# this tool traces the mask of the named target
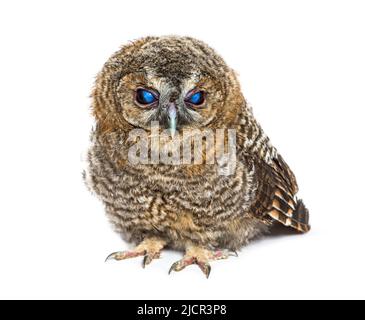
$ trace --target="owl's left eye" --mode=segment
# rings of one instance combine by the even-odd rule
[[[193,105],[198,106],[202,105],[205,101],[205,92],[203,91],[199,91],[192,94],[187,97],[186,102]]]
[[[136,92],[136,100],[139,104],[144,105],[150,105],[158,101],[158,99],[155,93],[146,89],[138,89]]]

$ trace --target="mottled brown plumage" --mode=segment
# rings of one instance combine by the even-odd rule
[[[302,232],[309,232],[308,213],[302,202],[295,198],[298,188],[295,178],[288,166],[269,141],[247,106],[235,74],[215,52],[204,43],[188,37],[148,37],[124,46],[107,61],[97,78],[93,94],[93,113],[96,119],[96,127],[92,134],[92,145],[89,152],[89,166],[86,176],[87,183],[105,204],[107,214],[117,230],[128,240],[140,245],[133,251],[117,253],[110,256],[118,260],[145,254],[146,265],[157,257],[164,245],[187,251],[185,257],[171,268],[177,271],[194,262],[208,275],[210,270],[208,261],[228,257],[230,252],[239,249],[254,237],[268,231],[274,220]],[[150,121],[159,121],[164,129],[168,120],[165,113],[166,108],[173,103],[177,110],[178,135],[198,129],[235,129],[237,133],[237,164],[233,175],[218,175],[220,163],[202,164],[171,165],[159,163],[153,164],[132,164],[128,158],[128,151],[133,144],[128,138],[130,131],[136,128],[144,129],[151,136]],[[144,108],[136,103],[136,89],[143,87],[159,92],[159,106],[154,108]],[[206,100],[202,106],[194,109],[187,107],[184,97],[192,90],[203,90],[206,94]],[[215,149],[204,152],[204,159]]]

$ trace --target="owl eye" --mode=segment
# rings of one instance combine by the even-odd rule
[[[204,91],[200,91],[191,95],[190,94],[186,100],[187,103],[198,106],[203,104],[205,101],[205,93]]]
[[[144,89],[137,89],[136,94],[136,100],[139,104],[144,105],[150,105],[158,101],[156,94],[148,90]]]

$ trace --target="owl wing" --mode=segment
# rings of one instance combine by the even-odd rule
[[[280,155],[275,152],[275,155],[268,161],[257,156],[251,154],[251,163],[254,167],[257,179],[257,187],[255,200],[251,207],[251,212],[255,215],[266,219],[278,221],[284,225],[295,229],[304,233],[310,231],[309,218],[309,214],[307,209],[304,205],[302,201],[297,199],[295,195],[298,191],[297,183],[294,175],[287,164]]]

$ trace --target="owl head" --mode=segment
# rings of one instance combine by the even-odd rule
[[[98,75],[93,93],[93,111],[98,123],[98,128],[103,132],[118,130],[130,130],[134,128],[149,130],[152,121],[158,121],[160,126],[164,129],[168,129],[173,133],[192,128],[227,128],[238,119],[244,100],[235,74],[218,54],[203,42],[187,37],[169,36],[165,37],[149,37],[141,39],[123,47],[106,62],[102,70]]]

